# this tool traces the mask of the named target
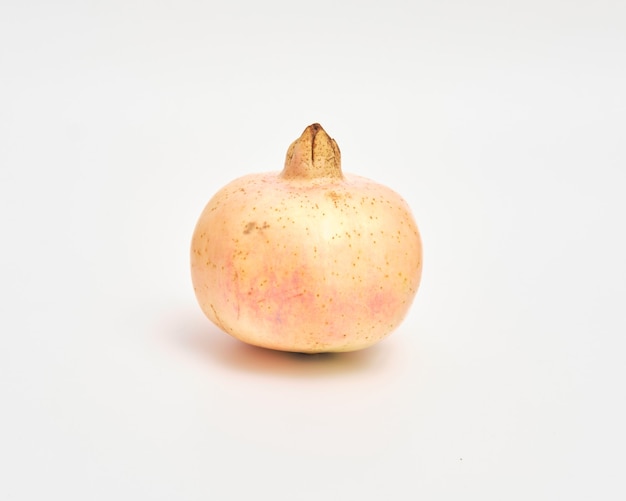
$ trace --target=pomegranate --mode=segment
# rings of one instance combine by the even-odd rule
[[[289,146],[283,172],[252,174],[235,180],[217,192],[204,209],[194,230],[191,247],[191,274],[196,297],[205,315],[222,330],[247,343],[271,349],[307,353],[352,351],[369,347],[393,331],[406,315],[419,286],[422,264],[422,249],[420,235],[407,203],[395,192],[366,178],[342,173],[339,147],[318,124],[312,124]]]

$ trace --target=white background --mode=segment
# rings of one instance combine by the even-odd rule
[[[5,1],[0,6],[0,497],[4,500],[449,500],[619,500],[626,498],[625,365],[626,307],[626,4],[620,0],[405,1],[223,2],[182,0],[81,2]],[[229,338],[205,319],[195,301],[189,277],[188,254],[192,229],[205,203],[225,183],[247,173],[281,169],[287,147],[312,122],[320,122],[341,147],[344,171],[370,177],[395,189],[410,203],[422,233],[425,252],[423,282],[410,314],[396,333],[372,349],[350,354],[309,357],[254,349]]]

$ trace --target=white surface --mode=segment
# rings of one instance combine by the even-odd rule
[[[181,1],[35,2],[7,1],[0,8],[0,278],[0,498],[4,500],[315,500],[319,499],[484,500],[625,499],[626,433],[624,344],[626,288],[625,189],[626,153],[626,4],[617,1],[405,2],[226,3]],[[205,319],[195,303],[188,272],[188,245],[197,216],[214,192],[231,179],[250,172],[281,169],[287,146],[312,122],[320,122],[342,148],[344,170],[370,177],[399,191],[411,205],[422,232],[425,250],[424,279],[412,311],[400,329],[374,349],[341,356],[304,357],[249,348],[222,334]]]

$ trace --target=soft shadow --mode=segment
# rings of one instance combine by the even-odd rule
[[[390,351],[382,343],[364,350],[344,353],[325,353],[312,355],[271,350],[248,345],[224,333],[204,318],[192,314],[178,315],[178,320],[171,332],[171,339],[179,348],[200,356],[208,363],[224,365],[234,370],[294,377],[331,376],[341,374],[350,374],[361,371],[365,371],[384,364]]]

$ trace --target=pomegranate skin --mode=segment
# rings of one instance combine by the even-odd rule
[[[191,244],[191,276],[197,300],[205,315],[222,330],[249,344],[277,350],[307,353],[352,351],[369,347],[391,333],[405,317],[418,289],[422,266],[422,246],[419,232],[408,205],[396,192],[365,178],[341,173],[339,148],[318,124],[313,124],[290,146],[283,171],[248,175],[235,180],[216,193],[204,209],[196,225]]]

